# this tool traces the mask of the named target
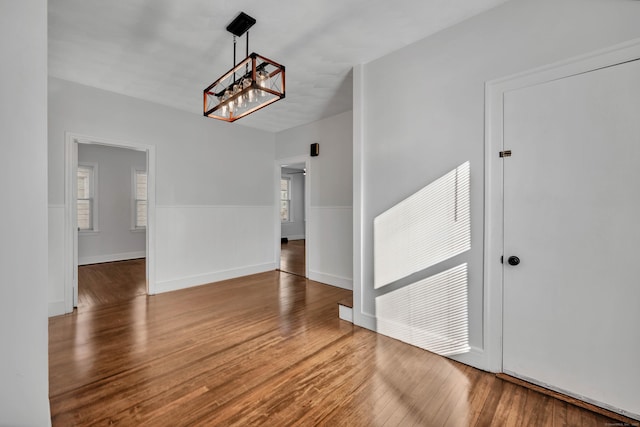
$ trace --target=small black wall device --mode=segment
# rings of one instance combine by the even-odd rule
[[[310,146],[310,154],[313,158],[314,157],[319,155],[319,143],[312,143]]]

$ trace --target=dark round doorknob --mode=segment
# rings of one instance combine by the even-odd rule
[[[520,261],[519,257],[515,256],[510,256],[508,259],[508,264],[514,266],[518,265],[520,262]]]

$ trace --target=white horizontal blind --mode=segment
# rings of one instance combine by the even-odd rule
[[[136,171],[135,172],[135,228],[145,228],[147,224],[147,175],[146,171]]]
[[[378,332],[441,355],[448,356],[468,352],[470,348],[468,342],[467,279],[467,263],[458,266],[386,294],[376,298],[377,328]]]
[[[409,275],[425,269],[470,249],[470,163],[466,162],[381,214],[374,219],[374,287],[379,288]]]
[[[94,179],[94,169],[90,166],[78,166],[77,173],[77,225],[79,230],[93,230],[93,211]]]

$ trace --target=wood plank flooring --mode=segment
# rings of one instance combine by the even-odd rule
[[[138,296],[145,295],[146,289],[145,258],[79,266],[78,271],[78,306],[81,310],[89,306],[100,305],[129,300]]]
[[[290,240],[286,243],[281,243],[281,257],[280,270],[286,272],[304,277],[306,273],[305,260],[305,240]]]
[[[92,306],[75,313],[49,319],[50,400],[53,426],[99,425],[148,426],[317,426],[604,426],[615,421],[508,382],[486,373],[339,320],[337,302],[352,293],[293,275],[275,271],[154,296],[140,295],[128,300]]]

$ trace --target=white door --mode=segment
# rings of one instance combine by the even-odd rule
[[[595,403],[636,415],[640,412],[640,61],[629,62],[505,93],[504,102],[504,148],[512,151],[512,157],[504,158],[504,259],[503,368],[504,372]],[[520,259],[519,265],[509,265],[508,260],[513,255]]]

